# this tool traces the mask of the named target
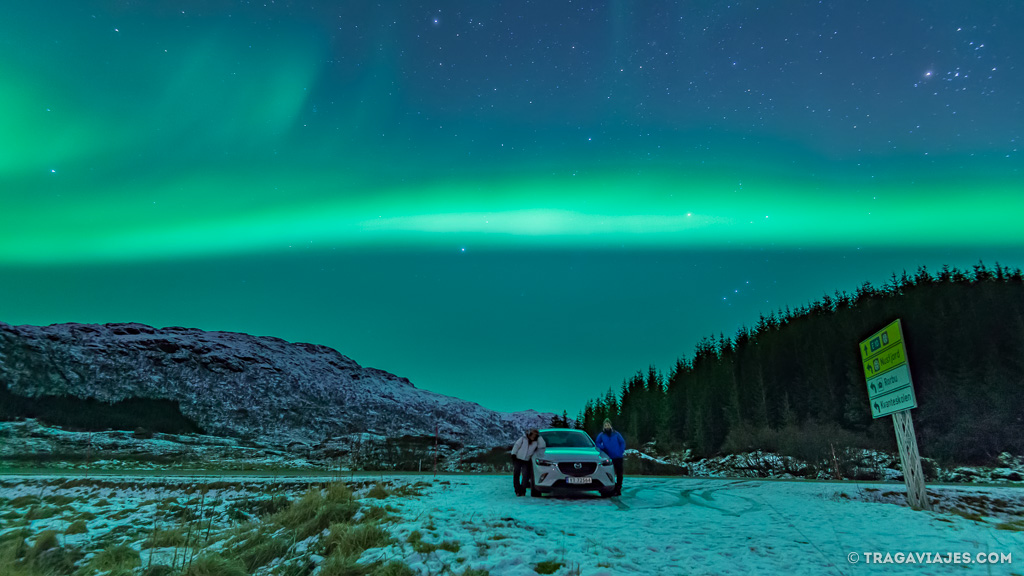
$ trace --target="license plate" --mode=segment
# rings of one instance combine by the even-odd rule
[[[567,484],[588,484],[592,483],[592,477],[567,477]]]

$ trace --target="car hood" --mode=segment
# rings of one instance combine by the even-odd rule
[[[547,448],[543,453],[543,458],[559,461],[600,461],[604,456],[595,448]]]

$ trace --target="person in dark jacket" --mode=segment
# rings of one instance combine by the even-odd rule
[[[511,453],[513,465],[513,483],[516,496],[523,496],[532,482],[532,468],[531,459],[534,454],[545,450],[546,445],[544,440],[536,429],[531,429],[517,440],[512,449]]]
[[[621,434],[613,429],[611,421],[606,419],[603,425],[603,431],[597,435],[595,440],[596,446],[606,454],[612,461],[616,475],[616,485],[614,495],[618,496],[621,495],[621,491],[623,479],[623,461],[625,449],[625,441]]]

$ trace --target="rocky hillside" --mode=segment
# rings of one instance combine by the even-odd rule
[[[433,437],[436,429],[442,442],[481,447],[509,445],[524,428],[546,425],[553,415],[534,412],[499,413],[470,402],[415,388],[411,382],[381,370],[366,368],[328,347],[236,333],[203,331],[178,327],[158,329],[139,324],[13,326],[0,322],[0,382],[15,396],[32,398],[57,396],[113,403],[136,398],[177,402],[181,413],[209,434],[247,438],[266,442],[319,444],[339,436],[367,433],[388,438]]]

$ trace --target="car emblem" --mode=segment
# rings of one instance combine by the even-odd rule
[[[578,462],[574,464],[574,468],[578,470],[582,468],[582,464]]]

